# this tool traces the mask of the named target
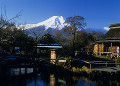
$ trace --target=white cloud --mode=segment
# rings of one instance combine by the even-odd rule
[[[107,31],[109,31],[109,29],[111,28],[107,27],[102,28]]]

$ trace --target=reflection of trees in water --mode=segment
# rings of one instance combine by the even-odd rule
[[[85,85],[86,86],[90,86],[90,82],[83,79],[78,76],[66,75],[62,74],[64,75],[61,74],[61,75],[54,74],[56,75],[52,74],[50,76],[50,86],[59,86],[63,85],[68,86],[81,86]]]
[[[5,77],[0,77],[0,86],[120,86],[120,81],[119,83],[120,78],[119,80],[111,79],[104,79],[104,76],[103,79],[95,78],[90,77],[92,78],[85,77],[75,76],[74,76],[70,74],[71,75],[62,73],[57,74],[55,73],[50,73],[50,71],[41,71],[43,72],[39,72],[39,74],[36,73],[35,75],[25,76]]]
[[[80,78],[76,85],[76,86],[95,86],[97,85],[92,85],[91,82],[92,81],[87,81],[82,78]]]
[[[112,79],[103,77],[101,80],[99,77],[94,78],[90,77],[92,78],[86,77],[82,77],[83,81],[84,79],[84,84],[85,82],[89,84],[88,86],[120,86],[120,84],[119,79]],[[81,83],[82,83],[82,82],[81,81]]]
[[[69,76],[65,75],[67,76],[61,76],[63,75],[59,76],[56,75],[55,77],[56,85],[61,86],[61,84],[64,84],[66,86],[75,86],[75,84],[76,84],[78,80],[76,79],[79,78],[74,76],[74,79],[73,76]]]
[[[48,85],[50,80],[50,74],[46,72],[42,72],[41,74],[40,72],[40,80],[41,80]]]
[[[55,85],[60,86],[62,85],[60,84],[64,84],[66,86],[119,86],[120,84],[119,80],[113,80],[107,79],[109,80],[101,79],[103,80],[99,79],[95,79],[94,77],[94,79],[86,77],[73,76],[71,75],[72,76],[65,75],[67,76],[64,76],[60,75],[62,76],[58,75],[51,75],[55,77],[51,77],[53,78],[53,82],[51,83],[55,83],[49,86],[57,86]]]
[[[0,86],[26,86],[26,78],[22,77],[21,78],[19,77],[13,77],[15,78],[7,77],[3,77],[5,78],[0,78]]]
[[[120,81],[119,80],[111,79],[107,78],[109,79],[98,80],[100,81],[96,80],[95,81],[97,86],[120,86]]]

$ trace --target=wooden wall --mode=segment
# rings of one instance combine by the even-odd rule
[[[97,54],[97,45],[98,47],[98,51],[99,51],[98,55],[100,55],[100,51],[101,52],[111,52],[111,46],[108,47],[108,51],[105,50],[105,47],[107,47],[103,44],[99,44],[99,46],[96,44],[95,43],[93,52],[96,56]],[[112,55],[117,55],[117,47],[120,47],[118,46],[114,46],[113,44],[112,49]],[[102,54],[104,53],[101,53]]]
[[[99,55],[101,51],[102,52],[104,52],[104,44],[98,44],[100,45],[95,44],[94,46],[93,53],[97,55],[97,49],[98,49],[99,53],[98,53]],[[100,54],[104,54],[102,53]],[[97,48],[97,47],[98,47],[98,48]]]

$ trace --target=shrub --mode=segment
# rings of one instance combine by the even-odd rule
[[[88,67],[83,66],[82,69],[84,71],[88,73],[92,72],[89,70],[91,69],[86,68]]]
[[[73,66],[71,70],[74,72],[76,71],[76,68],[74,67]]]
[[[56,65],[63,67],[67,69],[71,69],[72,65],[71,67],[71,58],[66,58],[60,57],[56,59]],[[59,62],[59,60],[66,60],[66,62]]]
[[[108,56],[100,55],[96,55],[94,56],[102,59],[113,60]]]
[[[78,68],[72,67],[72,69],[70,69],[74,72],[79,73],[82,71],[81,68],[76,67]]]
[[[95,55],[95,57],[104,58],[108,59],[110,57],[106,56],[100,55]]]
[[[118,57],[115,62],[116,64],[120,63],[120,57]],[[117,66],[118,66],[118,65],[117,64]]]

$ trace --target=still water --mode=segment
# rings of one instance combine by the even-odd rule
[[[103,79],[93,79],[86,77],[75,76],[62,74],[57,74],[53,72],[51,73],[48,71],[42,71],[39,69],[37,69],[37,73],[34,73],[33,75],[34,69],[32,68],[12,68],[8,69],[5,69],[5,71],[0,73],[0,86],[120,86],[120,82],[119,80],[111,79],[104,79],[104,76]],[[4,76],[2,76],[2,74],[7,74]],[[11,76],[8,76],[9,75]]]

